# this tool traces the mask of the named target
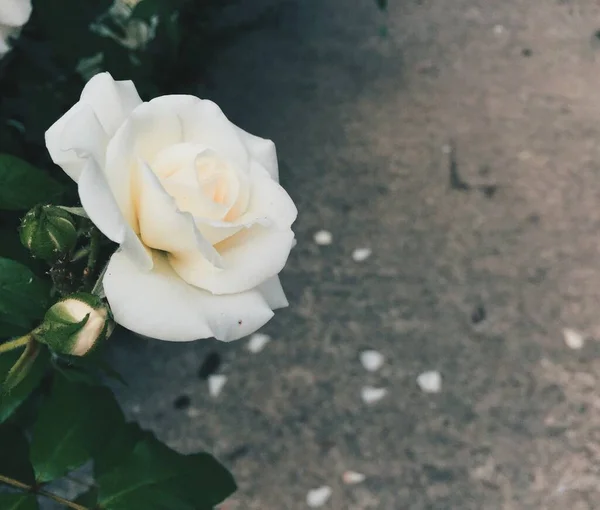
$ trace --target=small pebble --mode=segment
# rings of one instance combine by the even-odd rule
[[[362,262],[369,258],[373,251],[369,248],[358,248],[353,251],[352,256],[353,260],[356,262]]]
[[[448,144],[444,144],[441,149],[444,154],[450,154],[451,150],[451,146]]]
[[[266,345],[270,340],[270,336],[262,333],[254,333],[251,337],[248,343],[247,347],[250,352],[254,353],[258,353],[262,351]]]
[[[329,231],[323,230],[316,232],[314,236],[314,240],[317,245],[323,245],[321,246],[329,245],[332,243],[333,237],[332,239],[332,235]]]
[[[437,371],[427,371],[420,374],[417,378],[417,383],[421,390],[427,393],[439,393],[441,390],[442,381],[440,373]]]
[[[366,350],[360,353],[360,361],[363,366],[367,371],[374,372],[378,370],[383,365],[384,361],[384,356],[377,351],[373,350]]]
[[[499,24],[495,25],[493,30],[496,35],[500,35],[504,33],[505,32],[505,28],[503,25]]]
[[[316,489],[311,490],[307,493],[306,500],[307,505],[312,508],[317,508],[322,506],[328,501],[332,494],[332,489],[328,486],[323,486]]]
[[[347,471],[343,473],[342,478],[343,482],[348,485],[352,485],[360,483],[362,483],[366,478],[364,474],[352,471]]]
[[[213,397],[217,397],[220,393],[228,378],[224,375],[212,375],[208,377],[209,394]]]
[[[566,345],[570,348],[575,350],[582,349],[584,345],[585,340],[583,335],[579,332],[573,329],[565,328],[563,331],[564,340]]]
[[[371,404],[377,402],[386,396],[388,391],[386,388],[380,388],[368,386],[362,388],[361,393],[362,400],[367,404]]]

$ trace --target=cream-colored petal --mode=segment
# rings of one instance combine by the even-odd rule
[[[93,110],[87,105],[76,103],[72,108],[49,128],[45,134],[45,140],[48,151],[54,163],[60,166],[71,178],[77,182],[86,163],[86,158],[90,156],[95,157],[99,165],[104,162],[104,153],[107,141],[107,136]]]
[[[151,169],[145,162],[139,161],[134,170],[134,202],[136,207],[140,236],[145,245],[156,250],[184,254],[190,252],[204,259],[210,267],[221,267],[222,263],[220,255],[209,242],[205,240],[196,228],[192,215],[179,211],[176,202],[164,189],[156,176]]]
[[[231,237],[215,246],[220,254],[222,262],[222,269],[218,269],[210,265],[205,258],[195,252],[177,253],[169,253],[169,259],[174,269],[186,282],[216,294],[228,294],[246,291],[259,285],[282,270],[288,257],[294,236],[293,232],[289,229],[283,230],[256,225],[250,228],[244,229]]]
[[[272,310],[287,307],[289,303],[286,297],[279,278],[278,276],[274,276],[257,287],[257,289],[263,296]]]
[[[217,220],[223,219],[229,210],[229,204],[214,200],[217,198],[217,186],[223,186],[222,180],[227,180],[227,175],[220,175],[221,173],[226,174],[227,170],[224,166],[211,168],[202,167],[205,153],[212,153],[212,150],[190,144],[181,144],[170,147],[157,155],[152,166],[153,173],[158,176],[165,191],[174,198],[179,209],[184,212],[188,212],[194,216],[199,216]]]
[[[250,179],[251,183],[246,185],[246,192],[249,198],[246,205],[246,212],[230,221],[217,221],[195,216],[196,225],[205,238],[214,245],[227,239],[245,228],[250,228],[257,224],[267,227],[275,226],[281,229],[286,229],[290,227],[297,217],[297,208],[285,190],[276,182],[268,174],[258,163],[252,162]]]
[[[29,19],[32,11],[32,7],[31,0],[2,0],[0,3],[0,24],[12,27],[20,27],[26,23]]]
[[[143,103],[134,110],[117,130],[109,142],[106,151],[105,174],[118,204],[128,222],[136,232],[139,232],[138,220],[135,213],[132,198],[132,174],[140,159],[149,162],[155,158],[156,154],[166,147],[180,143],[182,134],[180,121],[174,113],[148,103]]]
[[[244,291],[256,287],[271,277],[278,274],[284,266],[292,246],[294,235],[290,227],[297,215],[297,210],[294,204],[283,188],[270,177],[262,167],[254,162],[251,169],[250,201],[247,213],[241,216],[239,220],[226,227],[224,223],[208,222],[200,218],[195,218],[198,228],[206,238],[212,241],[219,239],[219,234],[224,238],[214,246],[221,255],[222,265],[221,271],[213,268],[201,257],[193,252],[179,253],[172,253],[168,256],[175,270],[186,282],[217,294],[225,294]],[[243,227],[236,232],[237,227]]]
[[[81,95],[80,102],[91,106],[98,117],[102,126],[110,138],[135,108],[142,104],[142,102],[132,81],[115,81],[109,73],[105,72],[98,74],[91,78],[84,88]]]
[[[93,158],[88,158],[78,182],[78,190],[82,205],[90,219],[99,229],[105,235],[114,242],[121,244],[125,253],[137,263],[142,270],[149,270],[152,266],[152,260],[148,251],[142,244],[122,215],[109,187],[105,177]]]
[[[221,157],[229,161],[241,171],[248,171],[248,152],[241,140],[238,132],[234,125],[229,121],[219,107],[210,100],[202,100],[194,96],[180,95],[169,95],[153,99],[149,104],[159,106],[177,114],[182,123],[183,131],[183,141],[201,144],[206,147],[212,149]]]
[[[253,291],[228,296],[216,296],[186,284],[171,268],[164,256],[155,253],[153,272],[143,272],[122,253],[117,251],[112,257],[103,281],[104,289],[116,322],[138,334],[162,340],[173,341],[189,341],[213,336],[222,341],[234,340],[252,333],[266,323],[274,314],[259,292]]]
[[[287,193],[277,182],[267,175],[263,167],[254,162],[251,166],[250,199],[245,212],[239,219],[238,222],[242,223],[254,220],[257,218],[267,218],[280,228],[289,228],[297,218],[297,209],[294,203]]]
[[[240,223],[221,221],[215,221],[203,218],[199,218],[195,217],[195,222],[198,229],[206,240],[213,245],[217,244],[236,234],[245,228],[249,228],[257,224],[262,225],[267,227],[271,226],[271,222],[265,218],[258,219],[244,223]]]
[[[251,134],[236,126],[239,135],[243,142],[246,146],[250,154],[251,158],[258,162],[261,166],[265,168],[269,174],[275,181],[279,181],[278,163],[276,149],[274,142],[271,140],[262,138]]]
[[[46,145],[52,159],[58,165],[74,180],[78,180],[85,163],[84,159],[87,154],[92,154],[100,166],[104,166],[108,140],[129,114],[141,101],[131,81],[115,82],[108,73],[100,73],[92,78],[84,88],[80,100],[48,129],[45,135]],[[122,175],[127,172],[120,168]]]

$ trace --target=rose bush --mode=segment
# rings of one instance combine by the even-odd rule
[[[0,0],[0,58],[10,50],[10,43],[9,39],[17,35],[22,27],[29,19],[32,9],[31,0]]]
[[[162,340],[186,341],[213,336],[220,340],[234,340],[255,331],[273,316],[273,310],[288,305],[277,275],[286,263],[294,238],[291,226],[298,214],[293,202],[278,182],[278,166],[274,142],[247,133],[230,122],[215,103],[184,95],[170,95],[142,102],[132,81],[114,81],[108,72],[93,77],[84,88],[80,100],[46,132],[46,145],[53,160],[77,183],[80,200],[88,216],[105,235],[121,246],[110,259],[103,281],[104,290],[116,322],[137,333]]]

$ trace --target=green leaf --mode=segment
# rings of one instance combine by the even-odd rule
[[[3,510],[38,510],[39,508],[37,501],[36,496],[32,494],[22,493],[0,493],[0,508]]]
[[[57,377],[54,382],[51,394],[42,405],[38,419],[33,429],[31,449],[31,458],[38,482],[47,482],[55,479],[80,466],[102,449],[111,437],[113,425],[123,422],[122,413],[109,388],[70,383],[61,377]]]
[[[35,483],[33,469],[29,461],[29,445],[23,433],[18,427],[7,424],[0,425],[0,452],[3,452],[0,456],[0,474],[31,486]]]
[[[137,424],[133,423],[124,424],[116,430],[108,444],[94,457],[94,474],[96,479],[98,479],[123,463],[131,454],[139,440],[142,439],[143,432]]]
[[[51,202],[60,198],[64,187],[45,173],[22,159],[6,154],[0,154],[0,209],[11,210],[26,210],[42,202]]]
[[[39,278],[27,267],[17,262],[4,258],[0,258],[0,324],[10,325],[14,327],[29,329],[42,318],[49,304],[50,284]],[[6,331],[0,331],[0,337],[6,337]]]
[[[152,436],[148,436],[137,443],[134,449],[120,466],[97,478],[100,489],[99,494],[99,504],[107,510],[127,510],[133,508],[144,508],[150,510],[168,509],[172,510],[211,509],[234,492],[236,485],[230,473],[211,456],[204,453],[186,456],[172,450]]]
[[[36,274],[41,275],[48,269],[42,262],[32,257],[30,252],[24,247],[20,241],[18,231],[18,224],[14,225],[4,226],[0,233],[0,257],[10,259],[21,263],[33,270]],[[15,333],[16,336],[21,333]]]
[[[84,357],[59,354],[55,354],[52,361],[53,367],[62,373],[68,380],[92,385],[101,385],[104,376],[118,381],[126,386],[127,384],[120,374],[109,365],[102,357],[102,345],[98,348]]]
[[[179,477],[175,483],[181,491],[190,496],[196,506],[202,508],[206,503],[210,509],[220,503],[236,491],[237,487],[235,480],[229,471],[211,455],[207,453],[199,453],[180,457]]]
[[[90,487],[88,490],[81,494],[76,498],[74,502],[78,504],[89,508],[93,508],[97,506],[98,496],[98,489],[95,487]]]
[[[32,364],[29,371],[22,381],[18,383],[15,387],[6,392],[4,391],[0,392],[0,424],[8,419],[12,414],[27,398],[39,384],[47,370],[49,366],[49,357],[47,349],[43,348],[40,352]],[[0,376],[1,380],[5,380],[11,368],[17,361],[19,357],[19,352],[11,352],[0,355]]]

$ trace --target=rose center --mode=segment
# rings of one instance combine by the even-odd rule
[[[180,143],[168,147],[160,151],[150,164],[152,169],[164,188],[174,199],[179,209],[185,212],[189,212],[195,216],[223,220],[238,197],[239,187],[236,177],[229,164],[214,151],[198,144],[190,143]]]

